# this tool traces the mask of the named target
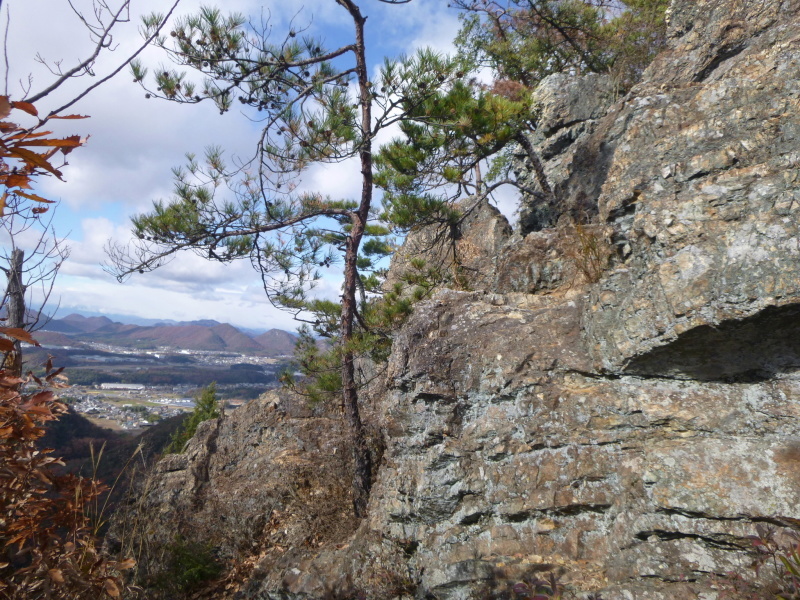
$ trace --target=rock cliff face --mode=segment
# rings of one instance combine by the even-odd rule
[[[603,599],[722,598],[732,572],[753,579],[751,536],[760,522],[788,528],[800,520],[800,161],[800,3],[795,0],[675,0],[670,10],[670,44],[634,90],[615,102],[603,78],[545,82],[541,91],[545,124],[534,139],[565,209],[597,216],[590,234],[614,250],[610,266],[589,283],[581,274],[585,253],[561,251],[573,241],[561,215],[542,215],[535,205],[523,210],[522,232],[512,233],[501,215],[486,209],[458,234],[470,243],[476,272],[468,292],[445,290],[419,306],[398,336],[385,376],[370,388],[370,418],[384,446],[367,518],[354,533],[348,526],[310,538],[315,507],[337,505],[327,514],[347,524],[347,499],[337,496],[333,448],[343,449],[336,418],[298,409],[292,399],[257,401],[200,433],[188,457],[162,463],[160,482],[148,497],[150,510],[168,522],[174,504],[215,501],[199,511],[221,553],[231,553],[238,542],[226,533],[228,520],[246,522],[230,529],[253,531],[243,552],[256,565],[216,598],[335,598],[335,591],[361,589],[371,598],[411,597],[460,600],[489,597],[489,587],[527,573],[557,570],[574,593],[601,591]]]

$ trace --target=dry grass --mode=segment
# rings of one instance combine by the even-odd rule
[[[118,550],[133,555],[139,561],[135,581],[145,589],[137,598],[152,600],[188,598],[232,598],[248,582],[259,581],[279,589],[285,565],[299,564],[347,539],[356,529],[349,483],[351,479],[349,455],[337,420],[312,416],[288,419],[274,410],[260,424],[276,432],[259,448],[252,448],[264,469],[256,472],[245,469],[221,471],[212,466],[209,475],[202,466],[204,452],[166,458],[152,473],[141,473],[128,498],[118,512],[113,532]],[[192,590],[165,589],[164,583],[180,578],[189,580],[180,573],[165,573],[165,567],[171,565],[180,570],[185,561],[173,560],[186,548],[203,548],[223,567],[218,577],[204,582],[203,587]],[[211,456],[216,452],[201,434],[193,442],[196,451],[205,443]],[[320,439],[322,448],[339,447],[343,452],[332,453],[309,449]]]
[[[580,275],[585,283],[595,283],[599,281],[610,265],[613,254],[613,246],[610,238],[611,232],[609,227],[597,224],[570,223],[564,230],[559,244],[563,255],[572,261],[576,269],[576,275]]]

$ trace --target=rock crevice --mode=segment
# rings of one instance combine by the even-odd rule
[[[154,513],[168,519],[185,498],[201,495],[203,508],[187,521],[209,533],[223,554],[249,557],[255,566],[238,583],[236,598],[310,599],[355,589],[369,598],[483,599],[493,585],[532,573],[557,572],[575,594],[600,591],[605,600],[656,600],[723,597],[731,571],[756,586],[751,540],[761,523],[785,530],[800,521],[800,149],[800,1],[675,0],[670,10],[670,43],[631,92],[619,99],[603,76],[550,78],[540,87],[541,125],[532,138],[563,210],[557,215],[532,202],[524,208],[518,232],[490,205],[479,206],[460,225],[453,246],[432,252],[447,265],[460,252],[463,291],[444,289],[419,305],[397,335],[386,371],[365,394],[367,419],[385,444],[366,519],[357,526],[348,512],[346,474],[339,457],[346,447],[338,416],[285,397],[251,403],[221,423],[215,449],[194,439],[188,456],[165,460],[149,501]],[[592,234],[612,245],[609,267],[589,279],[580,267],[575,234],[565,223],[591,219]],[[426,244],[424,232],[410,241],[393,268],[396,272]],[[207,460],[207,482],[197,490],[191,465]]]

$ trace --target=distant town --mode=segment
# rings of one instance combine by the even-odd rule
[[[195,401],[191,394],[197,389],[192,385],[184,384],[173,386],[148,386],[141,384],[111,383],[102,383],[97,385],[89,386],[75,385],[63,390],[60,394],[77,413],[81,414],[100,426],[116,430],[137,431],[155,424],[162,419],[172,417],[194,409]],[[238,391],[243,385],[263,393],[265,387],[261,384],[241,384],[234,386],[223,384],[218,391],[223,398],[226,392],[233,387]],[[220,402],[228,409],[234,409],[245,401],[241,399],[224,399]]]
[[[64,366],[70,386],[59,393],[72,408],[99,426],[120,431],[137,432],[167,418],[192,410],[195,396],[212,381],[217,383],[218,396],[227,409],[232,409],[278,385],[279,374],[290,365],[296,337],[292,333],[276,330],[250,336],[229,325],[212,321],[144,327],[117,323],[106,318],[71,315],[63,319],[53,320],[34,336],[42,346],[27,348],[25,354],[30,365],[42,365],[49,357],[56,367]]]

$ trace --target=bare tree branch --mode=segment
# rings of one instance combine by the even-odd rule
[[[82,99],[92,91],[115,76],[141,54],[145,49],[159,34],[161,30],[178,5],[181,0],[175,0],[159,26],[153,34],[132,54],[110,73],[92,85],[88,87],[68,102],[58,108],[51,111],[44,120],[61,113],[75,104]],[[56,88],[51,87],[50,91]],[[42,97],[41,93],[38,97]]]
[[[8,37],[10,25],[10,8],[6,5],[6,23],[3,42],[3,53],[5,70],[4,73],[4,95],[8,95],[8,80],[10,68],[8,54]],[[0,0],[0,11],[2,8],[2,0]]]
[[[88,70],[103,50],[109,48],[111,41],[111,30],[120,20],[120,15],[129,8],[130,0],[124,0],[117,11],[113,13],[110,21],[101,33],[92,53],[73,67],[64,72],[50,85],[41,91],[23,99],[28,102],[34,103],[53,92],[71,78],[82,71],[88,72]],[[91,32],[92,28],[86,22],[82,15],[75,9],[70,1],[70,5]]]

